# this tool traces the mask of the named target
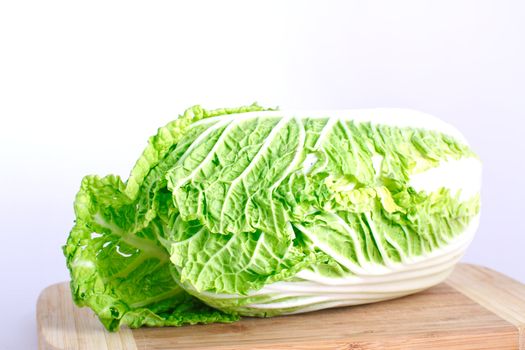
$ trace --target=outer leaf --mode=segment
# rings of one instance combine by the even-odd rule
[[[71,287],[75,301],[78,305],[91,307],[109,330],[116,330],[122,322],[134,328],[144,325],[153,326],[178,325],[188,323],[203,323],[235,320],[236,316],[222,313],[207,306],[185,292],[173,279],[170,272],[168,254],[157,242],[153,227],[157,224],[153,221],[145,228],[136,232],[128,231],[134,222],[134,212],[122,191],[124,186],[119,178],[110,176],[102,179],[95,177],[86,177],[83,182],[75,204],[77,216],[77,222],[71,233],[64,251],[72,275]],[[116,203],[119,199],[123,201],[120,205]]]
[[[109,330],[116,330],[123,323],[132,327],[178,325],[189,323],[227,322],[237,319],[237,315],[224,313],[209,307],[187,293],[177,283],[170,271],[169,255],[161,243],[166,218],[173,209],[163,198],[165,170],[177,161],[178,157],[190,143],[180,142],[183,136],[197,135],[207,128],[198,127],[188,130],[190,125],[198,120],[225,114],[263,110],[258,105],[245,107],[207,111],[197,106],[187,110],[183,116],[160,129],[157,135],[151,138],[148,146],[132,171],[130,178],[126,185],[116,176],[99,177],[87,175],[75,200],[76,223],[63,249],[71,275],[71,286],[74,300],[78,305],[91,307]]]

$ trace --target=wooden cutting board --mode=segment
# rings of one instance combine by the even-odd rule
[[[446,282],[417,294],[390,301],[366,305],[319,311],[305,314],[264,319],[246,318],[236,323],[189,326],[176,328],[145,328],[133,330],[125,328],[117,333],[107,333],[90,310],[74,306],[67,283],[55,284],[45,289],[40,295],[37,306],[37,323],[40,349],[113,349],[147,350],[162,349],[358,349],[514,349],[525,350],[525,285],[489,269],[473,265],[459,264]]]

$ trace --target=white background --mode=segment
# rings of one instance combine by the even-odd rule
[[[520,1],[325,1],[233,2],[223,1],[190,1],[183,6],[174,2],[50,1],[5,1],[0,3],[0,273],[0,347],[4,349],[27,349],[36,347],[35,304],[38,294],[45,286],[69,278],[60,249],[73,223],[72,203],[82,175],[116,173],[126,177],[149,136],[188,106],[199,103],[207,107],[232,106],[254,102],[285,108],[323,109],[369,107],[409,107],[432,113],[461,129],[484,162],[483,206],[481,227],[464,260],[489,266],[525,282],[524,254],[525,240],[525,190],[523,185],[525,141],[525,4]]]

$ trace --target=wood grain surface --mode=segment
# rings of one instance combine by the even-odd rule
[[[525,286],[492,270],[474,265],[460,264],[446,282],[422,292],[395,300],[366,305],[324,310],[305,314],[264,319],[246,318],[232,324],[218,324],[160,328],[123,329],[116,333],[108,333],[89,309],[74,306],[67,283],[56,284],[45,289],[40,296],[37,305],[37,323],[40,349],[126,349],[139,350],[170,349],[380,349],[514,349],[525,350]]]

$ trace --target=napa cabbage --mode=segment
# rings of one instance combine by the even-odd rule
[[[63,249],[71,277],[71,292],[77,305],[91,307],[108,330],[116,330],[121,326],[176,326],[186,324],[236,321],[240,316],[273,316],[384,300],[420,291],[444,280],[472,240],[479,221],[481,163],[460,133],[449,125],[424,113],[402,109],[374,109],[335,111],[282,111],[263,108],[255,104],[238,108],[209,110],[194,106],[159,130],[151,139],[125,182],[116,175],[84,177],[74,203],[76,220]]]

